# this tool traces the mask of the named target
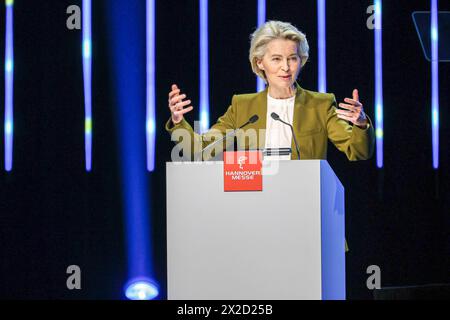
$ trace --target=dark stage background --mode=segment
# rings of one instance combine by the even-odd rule
[[[126,255],[117,132],[117,109],[112,78],[110,44],[113,35],[106,16],[108,1],[93,1],[93,172],[86,173],[84,167],[84,112],[81,49],[81,31],[69,31],[66,27],[66,8],[73,4],[81,5],[81,0],[25,1],[16,0],[14,6],[15,26],[15,77],[14,164],[12,173],[0,172],[0,299],[124,299],[123,286],[127,279]],[[371,265],[381,266],[381,286],[400,286],[450,282],[450,254],[449,118],[450,63],[440,63],[441,167],[437,172],[432,169],[430,105],[431,101],[431,65],[424,57],[411,17],[412,11],[429,10],[430,1],[390,0],[383,3],[385,170],[377,170],[375,159],[351,163],[331,145],[329,149],[329,162],[346,188],[346,233],[350,251],[347,255],[347,294],[349,299],[372,299],[372,292],[366,288],[366,268]],[[166,298],[165,215],[165,162],[170,160],[171,142],[163,124],[168,119],[167,94],[172,83],[176,83],[192,98],[195,109],[187,118],[191,123],[198,118],[199,87],[198,56],[198,1],[165,0],[157,2],[157,162],[155,173],[145,173],[151,185],[153,240],[156,279],[161,287],[161,299]],[[358,88],[367,113],[374,119],[374,33],[366,27],[367,9],[372,1],[328,0],[327,5],[327,43],[328,91],[335,93],[339,101],[350,95],[354,87]],[[248,60],[249,36],[256,26],[256,1],[210,1],[210,79],[211,123],[227,109],[233,94],[254,92],[256,85]],[[311,49],[309,62],[301,73],[299,82],[305,88],[317,91],[317,34],[316,1],[274,1],[267,2],[267,17],[292,23],[307,34]],[[70,291],[66,288],[66,267],[74,263],[82,268],[82,289]],[[5,6],[0,6],[0,34],[4,34]],[[440,11],[450,10],[450,1],[440,1]],[[124,8],[141,2],[124,0]],[[4,37],[0,36],[0,50],[4,53]],[[0,93],[0,101],[4,101],[3,88]],[[4,80],[1,76],[0,87],[4,88]]]

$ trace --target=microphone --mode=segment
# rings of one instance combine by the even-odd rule
[[[254,123],[259,120],[259,119],[258,115],[254,114],[256,115],[251,116],[247,122],[242,125],[238,128],[230,132],[220,139],[215,141],[207,146],[201,150],[201,154],[203,154],[203,152],[211,148],[218,143],[222,141],[230,136],[234,135],[237,131],[241,129],[250,124]]]
[[[290,127],[294,141],[296,149],[298,156],[298,160],[300,160],[300,154],[298,142],[297,143],[296,137],[294,133],[294,129],[293,129],[292,125],[287,122],[283,121],[277,113],[273,112],[272,111],[271,116],[275,121],[279,121],[286,125]]]

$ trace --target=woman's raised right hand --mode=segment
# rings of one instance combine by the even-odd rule
[[[173,84],[171,88],[172,89],[169,94],[168,105],[171,112],[171,117],[173,124],[178,124],[183,120],[184,114],[193,110],[193,105],[186,108],[183,107],[190,105],[191,100],[182,101],[186,98],[186,94],[180,94],[181,92],[177,85]]]

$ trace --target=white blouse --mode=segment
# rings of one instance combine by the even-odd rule
[[[275,99],[268,94],[267,99],[266,133],[265,148],[291,148],[292,134],[290,127],[280,122],[275,120],[270,116],[273,111],[279,115],[280,119],[292,125],[294,112],[295,96],[285,99]],[[291,156],[278,156],[277,159],[289,160]],[[275,159],[272,155],[271,159]]]

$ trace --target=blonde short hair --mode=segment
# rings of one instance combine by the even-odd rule
[[[249,54],[249,58],[253,72],[267,83],[267,80],[264,71],[259,68],[257,64],[257,60],[261,60],[266,52],[267,44],[274,39],[282,39],[291,40],[297,43],[298,53],[301,59],[301,68],[305,65],[309,57],[309,46],[305,34],[298,30],[296,27],[289,23],[278,21],[268,21],[257,29],[251,36],[251,42]]]

